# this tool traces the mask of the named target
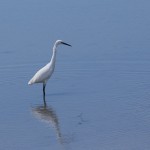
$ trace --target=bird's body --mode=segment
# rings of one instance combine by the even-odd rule
[[[45,98],[45,87],[48,80],[50,78],[54,71],[56,59],[56,49],[59,44],[63,44],[65,45],[72,46],[68,44],[63,42],[64,41],[58,40],[57,40],[54,45],[53,50],[52,57],[49,63],[39,70],[37,72],[31,79],[28,83],[30,85],[36,83],[43,83],[43,94]]]
[[[30,86],[30,84],[39,83],[46,83],[47,81],[51,76],[54,70],[54,67],[50,64],[52,63],[48,63],[48,64],[44,66],[44,67],[37,71],[37,72],[28,83]]]

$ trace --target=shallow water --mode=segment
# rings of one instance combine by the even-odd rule
[[[34,1],[7,1],[0,2],[0,15],[1,19],[0,30],[0,43],[1,47],[0,72],[0,97],[1,101],[0,110],[0,149],[7,150],[27,149],[46,150],[52,149],[57,150],[61,149],[66,150],[102,150],[125,150],[129,149],[136,150],[146,150],[150,149],[150,100],[150,77],[150,63],[149,59],[150,53],[149,37],[150,33],[149,26],[150,22],[149,15],[149,1],[128,1],[124,2],[118,1],[94,1],[88,2],[83,0],[79,2],[71,1]],[[51,48],[55,39],[62,39],[72,45],[73,47],[60,46],[58,49],[56,66],[54,74],[48,83],[46,89],[46,98],[47,106],[44,105],[42,95],[42,84],[27,86],[28,81],[40,67],[44,66],[49,61],[51,54]]]

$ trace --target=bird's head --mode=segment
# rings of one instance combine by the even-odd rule
[[[61,40],[57,40],[55,43],[56,47],[61,44],[68,45],[66,46],[71,46],[71,45],[66,43]]]

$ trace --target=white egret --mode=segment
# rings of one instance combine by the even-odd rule
[[[66,43],[61,40],[57,40],[54,45],[53,48],[52,56],[50,62],[42,68],[39,70],[37,72],[31,79],[28,83],[30,85],[36,83],[43,83],[43,94],[45,100],[45,90],[46,84],[49,78],[50,78],[54,71],[56,59],[56,49],[58,45],[63,44],[68,46],[72,46],[71,45]]]

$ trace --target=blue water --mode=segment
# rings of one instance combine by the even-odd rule
[[[5,150],[50,150],[117,150],[150,150],[150,66],[150,16],[149,1],[131,0],[122,1],[118,0],[114,1],[110,0],[80,1],[71,1],[67,0],[63,1],[58,0],[52,1],[46,0],[42,1],[38,0],[24,0],[20,1],[2,0],[0,3],[0,16],[1,20],[0,27],[0,102],[0,149]],[[47,106],[44,106],[42,95],[42,85],[39,84],[31,86],[27,85],[29,80],[39,68],[43,67],[50,59],[52,46],[56,39],[61,39],[72,45],[72,48],[65,46],[58,47],[57,59],[55,71],[46,88],[46,98]]]

